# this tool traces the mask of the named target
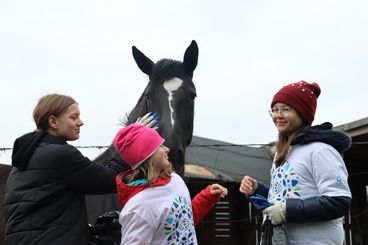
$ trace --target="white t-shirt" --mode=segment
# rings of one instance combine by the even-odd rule
[[[128,201],[122,210],[119,217],[119,221],[122,227],[121,231],[122,235],[121,245],[132,245],[136,244],[142,245],[147,244],[154,245],[181,244],[196,245],[197,242],[192,213],[191,200],[189,192],[183,180],[179,175],[172,173],[171,181],[166,185],[145,189],[137,194]]]
[[[270,202],[277,201],[281,201],[285,202],[287,198],[296,198],[305,199],[317,196],[342,196],[351,197],[351,193],[347,182],[348,174],[345,164],[340,154],[331,146],[327,144],[319,142],[315,142],[309,144],[292,146],[283,165],[277,168],[274,163],[271,169],[271,180],[269,194],[268,198]],[[344,234],[342,218],[338,218],[327,222],[301,223],[285,223],[285,228],[290,244],[343,244]]]

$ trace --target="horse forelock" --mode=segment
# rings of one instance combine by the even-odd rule
[[[153,66],[152,72],[150,76],[150,82],[156,82],[162,83],[166,80],[168,80],[175,77],[179,77],[186,80],[191,79],[191,75],[186,73],[182,62],[170,59],[163,59],[159,61]]]

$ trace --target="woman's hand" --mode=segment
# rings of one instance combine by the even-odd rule
[[[244,176],[244,177],[241,182],[241,184],[239,190],[242,193],[248,195],[253,195],[258,187],[257,180],[249,176]]]
[[[136,122],[137,124],[141,124],[141,125],[155,129],[157,129],[159,128],[159,124],[158,121],[160,118],[157,114],[157,113],[150,112],[148,113],[142,117],[139,117]]]

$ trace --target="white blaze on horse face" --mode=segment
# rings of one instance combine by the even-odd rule
[[[172,127],[174,127],[175,122],[174,121],[173,116],[175,112],[172,106],[173,96],[173,92],[174,92],[180,88],[183,82],[184,81],[180,79],[175,77],[175,78],[165,81],[163,85],[164,89],[167,91],[168,95],[168,100],[170,111],[171,112],[170,115]]]

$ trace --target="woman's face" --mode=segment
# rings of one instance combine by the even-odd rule
[[[80,131],[80,127],[84,124],[81,120],[80,117],[80,113],[79,108],[77,104],[74,104],[70,105],[65,113],[57,117],[53,116],[50,116],[49,122],[51,127],[49,131],[50,133],[55,135],[64,137],[67,141],[71,141],[76,140],[79,138]]]
[[[289,136],[296,131],[303,127],[303,121],[299,114],[291,107],[286,104],[282,103],[276,103],[271,109],[272,119],[275,125],[279,132],[288,136]]]
[[[172,165],[171,164],[169,160],[168,154],[170,150],[169,148],[164,146],[165,145],[161,145],[155,153],[154,152],[153,158],[156,168],[159,172],[168,167]]]

